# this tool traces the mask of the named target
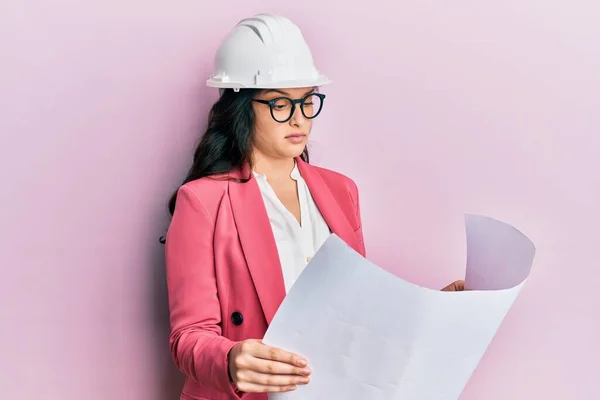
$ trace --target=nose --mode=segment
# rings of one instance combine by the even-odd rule
[[[304,116],[301,109],[302,105],[298,103],[294,105],[293,114],[291,119],[290,120],[290,124],[294,126],[299,126],[306,122],[307,120]]]

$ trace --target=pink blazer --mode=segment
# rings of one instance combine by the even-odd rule
[[[233,399],[266,400],[267,394],[238,393],[229,381],[227,353],[238,342],[250,338],[261,339],[285,295],[281,266],[270,224],[256,180],[252,177],[247,183],[204,178],[182,185],[178,191],[177,204],[166,238],[166,265],[171,328],[170,347],[175,364],[187,376],[180,399],[229,400]],[[353,180],[336,172],[308,164],[297,158],[298,167],[330,229],[360,254],[365,255],[360,213],[358,189]],[[250,171],[247,166],[244,170],[230,173],[232,177],[246,177]]]

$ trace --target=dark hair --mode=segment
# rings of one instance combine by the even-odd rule
[[[182,185],[194,180],[215,175],[225,174],[236,168],[241,168],[247,163],[252,164],[251,155],[252,149],[255,117],[252,105],[252,98],[262,90],[258,89],[241,89],[238,93],[231,89],[225,89],[220,97],[212,107],[209,113],[207,128],[194,152],[193,162]],[[168,210],[171,216],[174,214],[177,197],[177,189],[168,201]],[[306,162],[309,162],[308,151],[306,147],[300,157]],[[239,180],[244,183],[250,178]],[[164,243],[163,236],[160,243]]]

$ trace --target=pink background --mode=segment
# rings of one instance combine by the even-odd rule
[[[437,288],[463,275],[465,259],[462,213],[484,213],[516,225],[534,240],[538,248],[533,273],[460,400],[600,399],[597,380],[600,351],[600,305],[598,251],[600,244],[600,162],[594,160],[600,145],[600,8],[595,1],[522,0],[496,1],[370,1],[353,8],[348,1],[147,1],[3,0],[0,15],[0,174],[0,238],[3,284],[0,293],[0,392],[5,399],[163,400],[177,398],[181,378],[170,364],[167,341],[168,330],[161,237],[168,223],[164,202],[183,176],[216,91],[204,87],[219,40],[240,18],[262,11],[284,12],[302,27],[321,69],[336,82],[326,89],[326,109],[313,130],[313,161],[354,177],[361,190],[366,242],[371,259],[410,281]]]

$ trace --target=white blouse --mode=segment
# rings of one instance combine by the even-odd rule
[[[316,205],[304,180],[296,165],[289,176],[297,182],[300,207],[301,223],[300,225],[293,214],[284,205],[279,199],[267,180],[265,175],[254,172],[261,192],[273,232],[281,263],[286,293],[287,293],[312,257],[329,236],[331,232]]]

